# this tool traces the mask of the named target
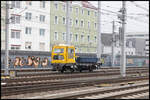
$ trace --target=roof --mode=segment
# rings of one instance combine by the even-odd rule
[[[83,1],[81,2],[83,7],[93,9],[97,10],[98,9],[89,2],[87,1]]]
[[[97,8],[89,2],[87,1],[79,1],[78,4],[81,5],[82,5],[82,7],[88,8],[96,10],[98,10],[98,8]],[[75,2],[78,2],[76,1],[71,1],[70,0],[71,4]],[[63,1],[61,2],[65,2],[67,1]]]

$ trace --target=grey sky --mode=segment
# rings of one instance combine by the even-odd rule
[[[148,11],[144,10],[141,8],[135,6],[135,4],[129,1],[127,1],[126,4],[127,4],[126,9],[127,7],[127,16],[130,16],[138,19],[134,20],[136,19],[127,18],[126,32],[135,32],[133,33],[138,32],[138,33],[141,32],[147,32],[148,34],[149,30],[149,2],[147,1],[136,1],[135,3],[147,9],[148,9]],[[102,24],[101,26],[102,30],[100,31],[107,33],[111,33],[112,31],[112,23],[109,23],[113,20],[119,21],[118,20],[117,16],[114,15],[117,15],[106,11],[105,10],[107,10],[112,11],[117,13],[120,9],[122,6],[122,2],[120,1],[101,1],[101,8],[104,9],[104,10],[100,10],[104,13],[110,13],[111,15],[102,14],[101,16]],[[90,1],[91,3],[97,7],[98,7],[97,3],[99,2],[96,1]],[[116,25],[116,31],[119,31],[117,30],[120,24],[118,23],[116,23],[117,27]],[[135,15],[138,14],[148,14],[148,17],[141,15]]]

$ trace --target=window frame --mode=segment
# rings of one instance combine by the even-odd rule
[[[46,30],[42,28],[40,28],[40,36],[45,36],[45,32]],[[41,32],[42,32],[42,33],[41,34]]]

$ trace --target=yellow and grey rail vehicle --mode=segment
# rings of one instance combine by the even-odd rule
[[[75,52],[75,48],[74,46],[60,45],[56,45],[58,46],[53,46],[52,50],[51,59],[51,63],[53,67],[53,70],[62,72],[63,74],[63,72],[68,70],[72,72],[77,71],[83,72],[82,71],[82,70],[86,70],[93,71],[95,69],[99,68],[101,64],[102,63],[98,63],[98,58],[93,57],[95,58],[88,56],[90,57],[82,57],[76,56]]]

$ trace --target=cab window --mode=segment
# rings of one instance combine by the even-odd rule
[[[53,59],[56,60],[64,60],[64,56],[62,55],[54,55]]]
[[[54,51],[54,53],[64,53],[64,48],[55,48]]]
[[[68,57],[69,59],[73,59],[74,57],[74,49],[72,48],[68,48]]]

